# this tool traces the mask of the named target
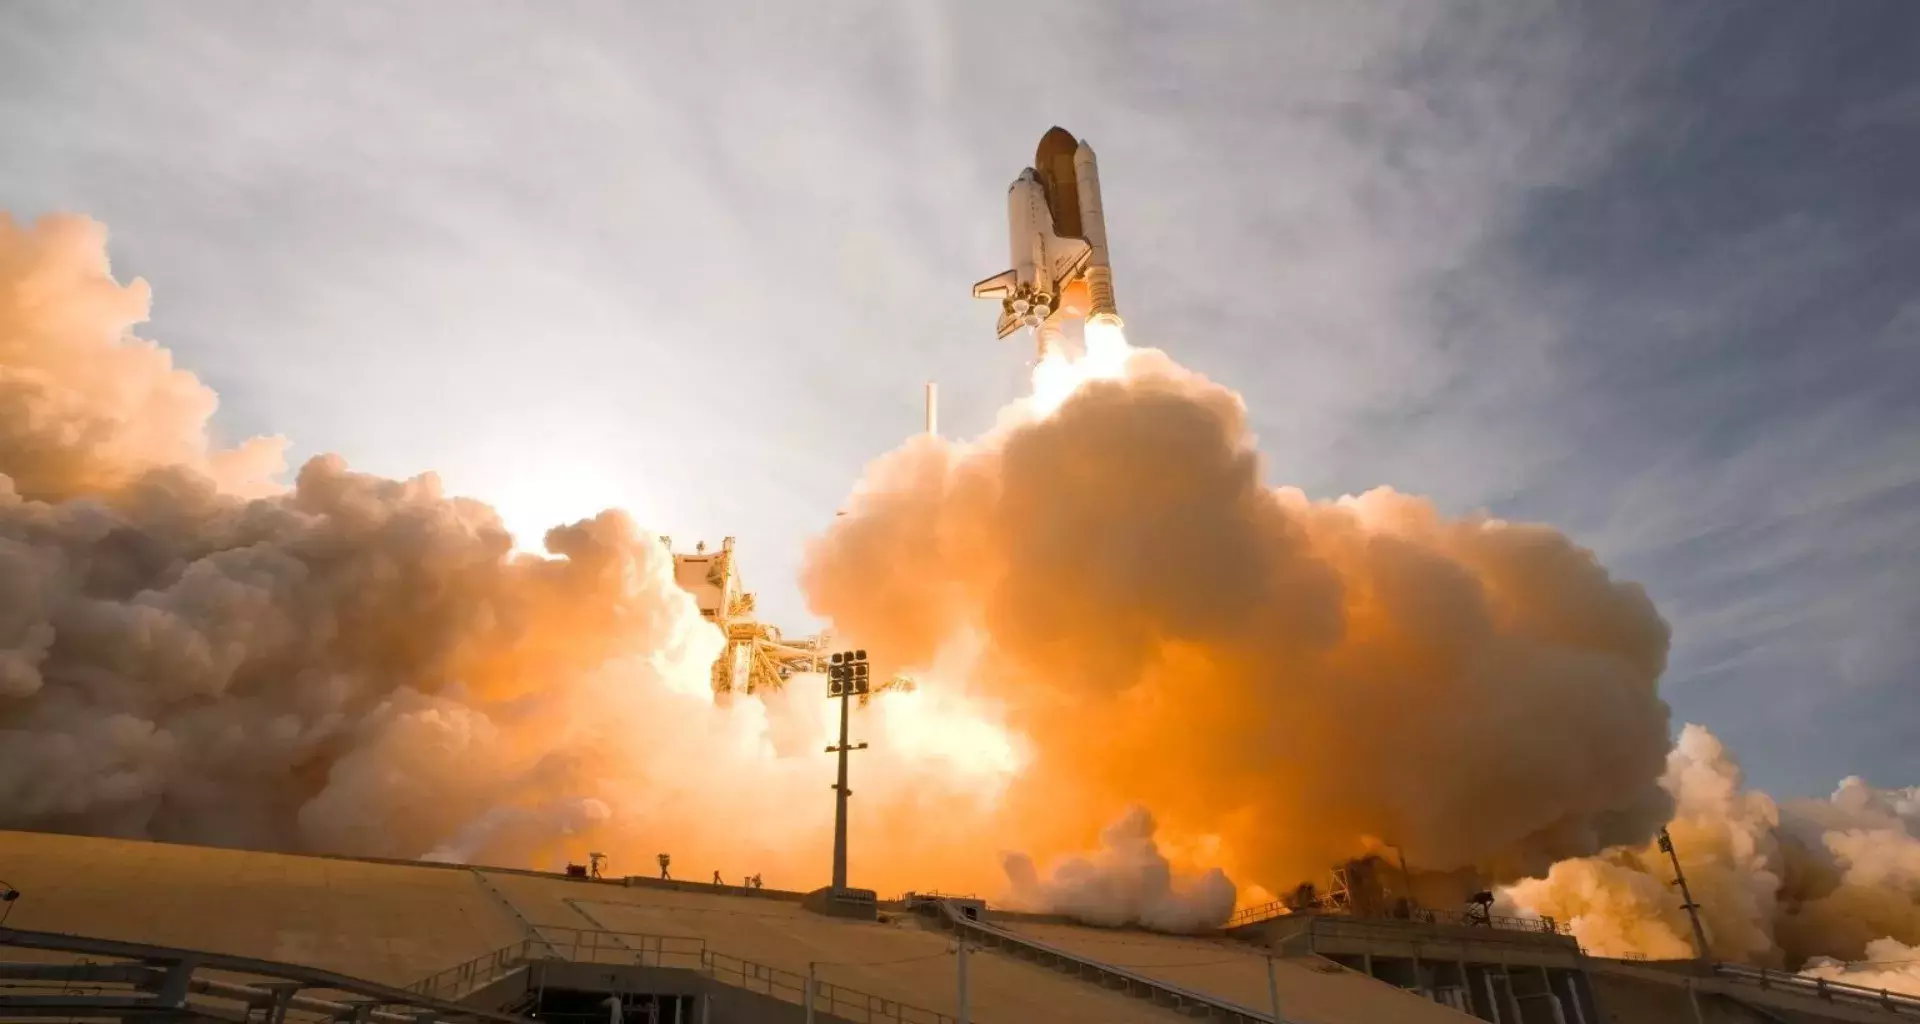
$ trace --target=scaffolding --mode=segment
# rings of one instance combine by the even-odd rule
[[[712,687],[716,696],[779,690],[796,673],[825,673],[833,637],[826,630],[810,636],[786,637],[778,627],[758,620],[754,595],[744,589],[735,558],[735,537],[725,537],[718,551],[709,551],[704,542],[697,543],[692,553],[673,553],[675,581],[694,598],[703,618],[717,625],[727,644],[712,668]],[[914,682],[906,676],[895,676],[858,698],[863,707],[874,693],[913,690]],[[672,552],[671,538],[662,536],[660,541]]]

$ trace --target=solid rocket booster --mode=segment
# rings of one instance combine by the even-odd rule
[[[1090,248],[1087,276],[1091,300],[1088,321],[1105,320],[1119,322],[1114,295],[1096,158],[1091,145],[1082,139],[1077,147],[1074,159],[1083,232]]]
[[[1003,339],[1022,326],[1033,328],[1041,356],[1059,336],[1067,290],[1077,286],[1086,291],[1085,308],[1074,310],[1089,320],[1120,324],[1114,293],[1096,156],[1090,144],[1055,126],[1040,141],[1033,166],[1023,170],[1008,189],[1008,209],[1010,269],[973,286],[975,297],[999,300],[1003,306],[996,333]]]

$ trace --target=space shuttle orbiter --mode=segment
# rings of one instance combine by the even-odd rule
[[[1040,356],[1059,335],[1064,313],[1084,314],[1089,322],[1106,320],[1118,325],[1095,154],[1090,145],[1057,126],[1042,136],[1033,166],[1022,171],[1009,188],[1008,203],[1011,269],[974,285],[974,297],[1000,300],[1003,309],[995,329],[1002,339],[1024,326],[1033,328]],[[1063,300],[1071,288],[1079,310],[1063,310]]]

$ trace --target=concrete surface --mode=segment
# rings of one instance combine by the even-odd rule
[[[922,929],[916,919],[894,919],[887,924],[838,921],[807,913],[794,893],[717,893],[704,886],[654,887],[527,873],[429,865],[243,852],[157,843],[0,831],[0,873],[24,892],[8,923],[14,926],[216,951],[315,966],[401,986],[524,939],[531,924],[644,932],[704,938],[708,949],[805,975],[809,961],[819,961],[822,980],[951,1015],[957,1006],[955,962],[945,937]],[[983,953],[970,957],[974,1020],[991,1024],[1044,1020],[1072,1024],[1150,1024],[1186,1019],[1176,1013],[1030,965]]]
[[[704,938],[710,949],[803,975],[814,962],[821,980],[950,1015],[957,1009],[957,974],[948,936],[923,928],[917,918],[889,915],[886,923],[851,922],[814,915],[792,900],[770,896],[718,895],[649,887],[581,886],[563,879],[491,874],[492,881],[534,924]],[[1164,1008],[1080,982],[1047,969],[987,953],[974,953],[968,962],[974,1019],[987,1022],[1056,1021],[1065,1024],[1148,1024],[1190,1019]]]
[[[1269,1005],[1266,959],[1251,947],[1222,940],[1176,937],[1131,930],[1109,930],[1067,925],[991,920],[996,926],[1056,948],[1257,1010],[1266,1010]],[[1274,960],[1283,1017],[1311,1024],[1341,1024],[1365,1021],[1390,1021],[1408,1024],[1463,1024],[1475,1018],[1345,969],[1318,957],[1285,957]]]
[[[190,948],[321,967],[368,980],[405,985],[425,975],[518,941],[522,931],[467,872],[332,859],[256,853],[156,843],[0,831],[0,873],[23,892],[6,923],[11,926]]]
[[[949,1015],[957,1008],[956,964],[948,937],[909,915],[886,913],[887,922],[849,922],[805,912],[796,893],[730,890],[689,883],[603,881],[498,869],[243,852],[155,843],[0,831],[0,874],[24,892],[7,923],[20,927],[199,949],[313,966],[399,986],[523,940],[539,926],[679,936],[702,941],[709,950],[803,975],[814,961],[821,980]],[[1265,960],[1256,949],[1221,939],[1183,938],[996,915],[991,923],[1049,945],[1256,1010],[1267,1007]],[[1024,1022],[1147,1024],[1187,1019],[1170,1010],[990,951],[970,956],[974,1016],[985,1024]],[[1285,1016],[1309,1024],[1458,1024],[1472,1018],[1313,956],[1289,956],[1276,961]],[[1652,969],[1608,962],[1597,972],[1605,1022],[1692,1023],[1691,1001],[1682,985]],[[1737,990],[1717,995],[1707,982],[1702,1015],[1712,1024],[1765,1017],[1730,1002],[1764,1003],[1777,1020],[1886,1020],[1886,1013]],[[1499,959],[1551,959],[1556,952],[1515,947]]]

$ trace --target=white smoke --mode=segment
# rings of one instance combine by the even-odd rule
[[[589,798],[572,798],[534,807],[499,806],[484,812],[481,817],[463,827],[445,842],[422,856],[422,860],[450,863],[471,863],[481,858],[483,852],[491,848],[530,848],[556,835],[566,837],[585,834],[608,821],[614,814],[605,802]],[[558,870],[562,864],[548,864],[548,870]]]
[[[1920,944],[1908,945],[1891,938],[1881,938],[1868,943],[1862,961],[1844,962],[1830,957],[1818,956],[1811,959],[1801,973],[1807,976],[1864,987],[1920,995]]]
[[[1671,756],[1663,784],[1675,797],[1676,813],[1668,829],[1700,911],[1712,957],[1718,960],[1808,971],[1835,978],[1872,970],[1889,987],[1912,986],[1910,971],[1842,965],[1841,961],[1874,961],[1886,966],[1896,952],[1920,941],[1920,804],[1914,789],[1878,790],[1849,777],[1828,800],[1775,801],[1764,793],[1746,788],[1737,759],[1703,727],[1688,725]],[[1650,843],[1556,863],[1544,877],[1525,880],[1504,891],[1513,908],[1566,920],[1584,946],[1598,955],[1680,959],[1694,955],[1691,930],[1667,855]]]
[[[1018,853],[1004,855],[1004,866],[1010,886],[1008,902],[1015,907],[1061,914],[1092,924],[1108,927],[1135,926],[1179,934],[1221,925],[1232,912],[1236,898],[1235,886],[1217,866],[1187,877],[1178,875],[1156,840],[1156,823],[1146,808],[1135,806],[1100,834],[1101,849],[1086,855],[1063,858],[1042,878],[1029,855]]]

